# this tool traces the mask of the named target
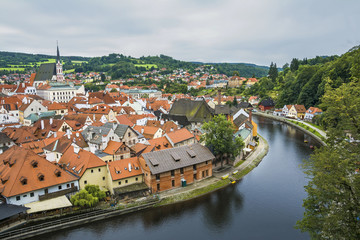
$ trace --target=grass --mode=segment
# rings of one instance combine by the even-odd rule
[[[326,139],[319,133],[319,132],[312,128],[300,122],[289,120],[287,118],[287,122],[288,121],[299,126],[308,131],[312,133],[318,137],[323,141]]]
[[[82,61],[72,60],[71,62],[74,64],[80,64],[85,62],[86,63],[89,61]]]
[[[310,122],[307,122],[308,124],[320,130],[324,131],[324,128],[323,127]]]
[[[72,73],[76,70],[74,69],[71,69],[63,71],[65,73]]]
[[[219,189],[229,184],[230,184],[229,179],[224,179],[226,180],[220,180],[214,183],[202,188],[196,189],[193,190],[188,192],[179,194],[163,199],[158,205],[165,205],[173,203],[187,200],[206,194],[218,189]]]
[[[23,71],[26,69],[22,67],[8,67],[6,68],[0,68],[0,71],[4,71],[2,70],[9,71]]]
[[[245,162],[246,161],[240,160],[235,166],[235,168],[239,167],[239,166]]]
[[[158,68],[156,64],[134,64],[136,68],[137,67],[146,67],[144,68],[149,69],[153,67],[156,68]]]

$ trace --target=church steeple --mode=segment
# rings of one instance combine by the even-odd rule
[[[64,81],[64,77],[63,73],[62,64],[60,60],[60,55],[59,51],[58,42],[57,43],[57,52],[56,73],[56,79],[58,82],[62,82]]]
[[[60,62],[60,56],[58,44],[58,40],[57,42],[57,62]]]

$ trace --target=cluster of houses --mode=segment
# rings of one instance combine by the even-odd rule
[[[241,136],[245,143],[244,156],[253,150],[255,145],[254,139],[257,135],[257,125],[252,120],[251,111],[244,110],[252,105],[246,102],[244,107],[232,107],[222,104],[222,97],[219,93],[217,104],[205,98],[192,98],[182,95],[174,96],[159,94],[146,98],[121,89],[115,92],[110,90],[98,92],[87,92],[81,87],[77,87],[65,82],[62,73],[61,64],[59,58],[57,63],[42,65],[27,86],[36,89],[35,94],[23,92],[4,94],[0,97],[0,177],[0,203],[28,206],[30,212],[44,211],[44,206],[59,208],[70,204],[68,197],[90,184],[97,185],[108,193],[119,198],[144,195],[184,186],[212,176],[213,169],[220,166],[219,161],[208,148],[199,142],[200,136],[204,133],[201,127],[203,122],[211,119],[214,115],[222,114],[234,123],[234,137]],[[38,204],[48,200],[52,204]]]
[[[283,117],[296,119],[301,120],[309,121],[311,122],[314,117],[323,113],[321,109],[314,107],[309,107],[307,110],[304,105],[300,105],[294,104],[296,105],[286,105],[281,109],[276,109],[273,113],[273,115]]]

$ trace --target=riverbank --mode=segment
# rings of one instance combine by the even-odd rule
[[[200,181],[181,189],[175,189],[160,193],[159,195],[161,200],[157,205],[159,206],[164,205],[185,201],[208,194],[212,192],[225,187],[229,185],[234,181],[238,181],[247,174],[259,164],[268,152],[269,146],[267,142],[264,138],[259,135],[259,143],[255,150],[248,156],[246,160],[242,162],[239,166],[235,167],[228,168],[227,170],[217,173],[213,173],[213,176],[207,179]],[[225,179],[222,179],[224,176],[229,176]],[[233,173],[237,171],[234,175]]]
[[[260,116],[278,121],[283,122],[296,128],[304,132],[309,135],[323,146],[326,145],[325,141],[327,137],[325,132],[316,128],[305,122],[296,120],[289,119],[282,117],[276,116],[269,114],[261,112],[253,112],[253,115]]]
[[[156,195],[156,201],[149,202],[136,202],[128,206],[121,206],[109,207],[106,209],[98,210],[84,214],[80,214],[70,217],[62,216],[47,218],[45,222],[36,224],[34,221],[32,226],[21,228],[17,230],[10,231],[0,234],[0,239],[23,239],[46,233],[87,223],[92,222],[145,209],[155,207],[176,203],[192,199],[212,192],[230,185],[234,181],[239,180],[257,166],[268,152],[269,148],[267,141],[260,136],[258,145],[252,153],[248,156],[246,160],[236,167],[231,167],[221,172],[215,173],[211,177],[184,187],[163,192]],[[225,175],[229,175],[228,179],[221,179]],[[38,219],[35,221],[44,220],[46,219]],[[236,174],[232,174],[236,171]]]

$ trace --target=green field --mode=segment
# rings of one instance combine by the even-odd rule
[[[74,69],[71,69],[63,71],[65,73],[72,73],[76,70]]]
[[[5,71],[3,70],[8,71],[23,71],[26,69],[22,67],[9,67],[7,68],[0,68],[0,71]]]
[[[137,67],[146,67],[144,68],[149,69],[153,67],[156,68],[158,68],[156,64],[134,64],[136,68]]]
[[[86,63],[89,61],[78,61],[72,60],[71,62],[74,64],[80,64],[85,62]]]

